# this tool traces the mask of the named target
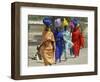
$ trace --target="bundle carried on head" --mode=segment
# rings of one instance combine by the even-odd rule
[[[77,17],[75,17],[71,19],[70,24],[71,29],[72,28],[77,28],[75,27],[79,26],[79,21]]]
[[[61,18],[58,18],[54,20],[56,21],[54,23],[56,28],[57,27],[61,27],[62,22],[61,24]]]
[[[52,21],[50,17],[46,17],[43,19],[43,23],[48,27],[50,27],[52,25]]]
[[[67,19],[65,18],[64,17],[62,24],[63,27],[67,27],[69,24]]]

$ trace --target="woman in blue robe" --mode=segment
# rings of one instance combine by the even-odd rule
[[[59,18],[55,20],[55,27],[54,34],[56,47],[55,54],[55,60],[56,64],[57,62],[61,62],[61,57],[63,52],[64,46],[63,32],[61,25],[61,19]]]

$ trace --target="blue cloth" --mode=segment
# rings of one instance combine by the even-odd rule
[[[46,17],[43,19],[43,23],[47,26],[50,26],[52,23],[52,21],[50,17]]]
[[[55,57],[55,59],[56,63],[59,59],[59,62],[61,62],[61,56],[63,52],[64,46],[63,31],[58,32],[58,31],[55,30],[54,33],[55,40],[56,44]]]

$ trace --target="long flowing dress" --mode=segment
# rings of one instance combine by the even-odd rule
[[[65,44],[64,52],[65,58],[66,60],[66,55],[69,54],[70,54],[70,48],[72,48],[73,44],[71,40],[71,35],[69,31],[67,30],[63,32],[63,36]]]
[[[54,54],[55,50],[55,42],[53,33],[50,31],[44,31],[42,37],[42,41],[40,47],[40,53],[43,59],[45,65],[51,65],[55,63],[55,54],[54,56],[55,52]]]
[[[81,47],[84,48],[85,47],[84,43],[85,43],[84,39],[85,39],[83,34],[82,32],[80,36],[81,42]]]
[[[63,31],[58,31],[60,32],[54,31],[55,41],[56,45],[55,56],[55,62],[58,62],[56,61],[61,62],[61,57],[63,52],[64,46],[63,33]]]
[[[73,48],[73,52],[76,58],[77,55],[78,57],[79,55],[81,45],[80,34],[81,34],[79,28],[74,28],[73,32],[72,33],[72,41],[74,45]]]

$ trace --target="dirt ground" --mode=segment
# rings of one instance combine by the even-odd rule
[[[65,62],[64,56],[62,53],[62,58],[60,59],[62,59],[61,63],[57,63],[53,65],[70,65],[83,64],[87,64],[88,62],[88,51],[87,53],[88,49],[86,48],[84,48],[80,50],[80,52],[79,57],[75,58],[72,56],[71,55],[67,55],[67,59]],[[44,66],[44,65],[43,61],[39,60],[34,60],[33,57],[36,53],[36,46],[29,46],[28,52],[29,50],[28,55],[28,66]]]

